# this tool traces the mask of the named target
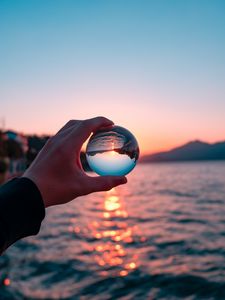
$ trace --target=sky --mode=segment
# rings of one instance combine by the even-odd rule
[[[70,119],[84,119],[102,115],[133,132],[139,142],[142,155],[172,148],[192,140],[198,139],[209,142],[221,141],[225,139],[225,1],[213,0],[154,0],[29,0],[0,0],[0,125],[26,133],[53,134]]]

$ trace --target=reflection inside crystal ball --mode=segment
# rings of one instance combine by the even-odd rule
[[[91,169],[95,172],[100,175],[109,175],[120,176],[128,174],[135,166],[139,156],[139,149],[137,141],[133,134],[126,129],[117,125],[112,127],[102,129],[93,134],[88,142],[86,150],[86,157],[89,165]]]

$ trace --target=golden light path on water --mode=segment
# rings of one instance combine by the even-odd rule
[[[126,248],[126,244],[134,242],[132,236],[135,229],[128,226],[126,219],[128,215],[123,202],[121,198],[114,187],[111,191],[106,192],[104,201],[103,222],[93,222],[92,226],[93,234],[99,241],[98,245],[94,249],[96,253],[94,257],[96,262],[99,266],[106,267],[111,267],[115,266],[119,269],[115,275],[120,276],[125,276],[132,270],[136,269],[137,263],[138,255],[136,254],[129,258]],[[102,275],[108,275],[108,273],[103,267]],[[115,217],[117,220],[115,221]]]
[[[104,198],[96,204],[96,209],[98,212],[95,217],[90,219],[90,221],[87,225],[86,229],[78,226],[70,226],[69,231],[73,231],[77,235],[81,235],[88,232],[94,242],[85,245],[86,250],[91,258],[92,263],[95,262],[99,275],[103,276],[124,277],[128,275],[131,272],[136,270],[139,264],[138,260],[139,258],[138,251],[133,251],[131,245],[135,242],[145,242],[146,238],[141,235],[137,225],[130,222],[129,217],[125,204],[125,200],[121,194],[119,193],[120,189],[114,188],[104,193]]]

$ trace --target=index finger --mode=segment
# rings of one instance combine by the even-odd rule
[[[113,121],[110,120],[104,117],[94,117],[96,118],[89,119],[82,121],[81,121],[80,125],[72,130],[69,138],[71,138],[74,147],[78,148],[79,150],[90,135],[92,133],[103,127],[108,127],[114,125]]]

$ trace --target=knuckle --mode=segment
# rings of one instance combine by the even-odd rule
[[[68,121],[66,125],[72,125],[73,124],[75,120],[72,120],[72,119]]]
[[[66,125],[71,126],[77,123],[78,122],[80,121],[73,119],[72,119],[68,121]]]
[[[95,120],[101,122],[108,121],[108,119],[103,116],[98,116],[94,119],[97,119]]]
[[[98,116],[93,118],[85,120],[84,121],[84,122],[90,124],[91,123],[92,124],[98,122],[96,123],[103,122],[104,122],[108,120],[108,119],[102,116]]]

